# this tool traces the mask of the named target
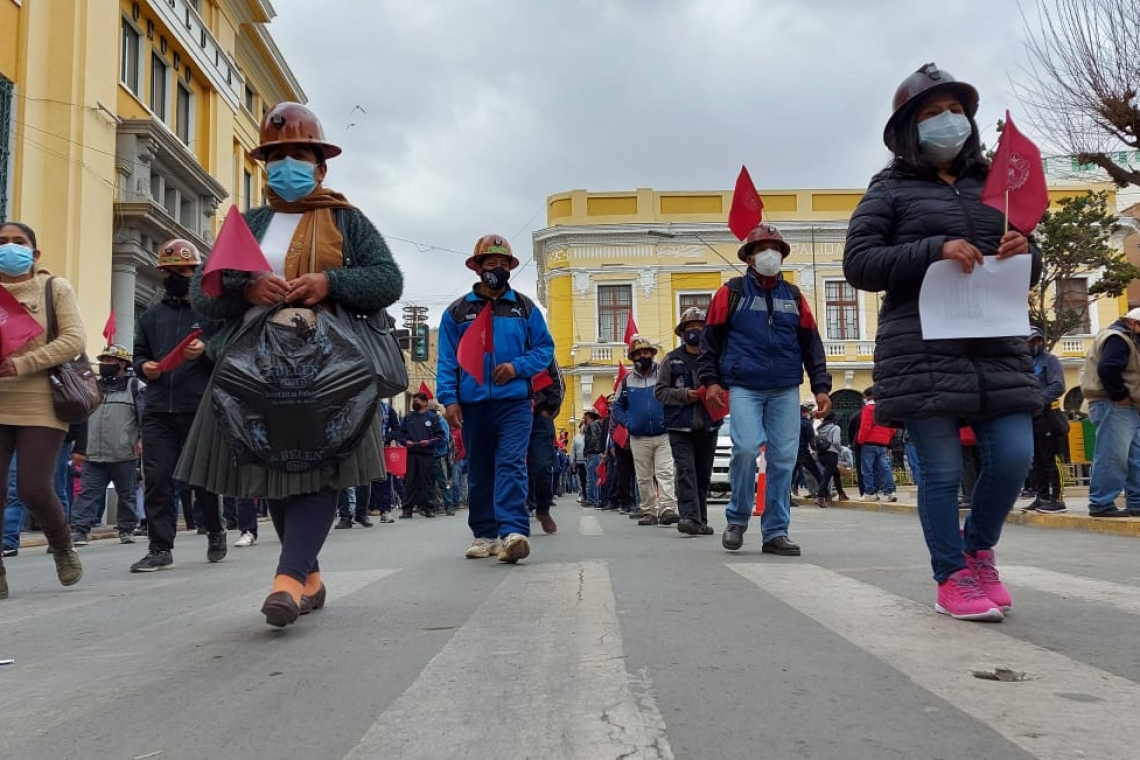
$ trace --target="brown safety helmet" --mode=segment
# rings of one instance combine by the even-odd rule
[[[184,239],[177,238],[166,241],[159,249],[157,266],[161,268],[165,267],[200,266],[201,260],[198,251],[192,243]]]
[[[647,339],[639,336],[633,336],[628,349],[627,358],[632,360],[635,352],[646,349],[651,351],[653,356],[657,355],[658,351],[657,347]]]
[[[688,307],[681,315],[674,332],[679,337],[683,335],[685,325],[691,322],[698,322],[705,323],[707,319],[707,314],[705,310],[698,307]]]
[[[480,238],[476,243],[473,254],[466,261],[466,267],[474,271],[478,271],[478,261],[481,257],[491,255],[507,256],[510,260],[509,270],[513,270],[519,266],[520,262],[514,255],[509,242],[502,236],[495,234],[488,234]]]
[[[979,103],[978,91],[970,84],[957,81],[947,72],[938,68],[936,64],[932,62],[924,65],[905,79],[896,90],[893,101],[893,112],[885,127],[883,135],[884,143],[892,152],[896,152],[895,135],[899,124],[920,99],[933,92],[941,90],[949,91],[960,101],[967,115],[972,119],[976,114]]]
[[[749,233],[744,242],[738,251],[738,258],[742,261],[746,261],[758,244],[764,241],[773,241],[777,243],[777,247],[785,259],[790,253],[790,246],[784,240],[781,233],[774,226],[767,224],[760,224]]]
[[[286,101],[277,104],[265,114],[260,126],[259,145],[249,153],[255,160],[265,160],[270,150],[276,146],[297,144],[318,147],[326,160],[342,153],[341,148],[326,141],[320,121],[309,108],[299,103]]]
[[[116,344],[110,344],[97,357],[98,360],[109,358],[125,361],[129,364],[133,364],[133,357],[123,346]]]

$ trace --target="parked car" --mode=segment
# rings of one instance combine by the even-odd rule
[[[729,476],[732,446],[730,428],[731,430],[731,414],[724,418],[723,423],[719,430],[715,449],[713,467],[710,483],[709,499],[729,500],[731,492],[730,474]]]

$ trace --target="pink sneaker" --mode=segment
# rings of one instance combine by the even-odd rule
[[[980,621],[1001,621],[1003,617],[1002,611],[982,590],[977,580],[968,568],[955,573],[938,585],[937,596],[935,607],[936,612],[949,615],[957,619]]]
[[[1001,581],[994,562],[994,552],[990,550],[978,550],[973,558],[967,553],[965,557],[966,565],[978,582],[984,594],[1005,613],[1010,611],[1012,604],[1011,595]]]

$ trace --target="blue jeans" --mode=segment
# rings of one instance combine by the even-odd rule
[[[74,444],[66,440],[61,447],[57,457],[57,462],[54,475],[54,486],[65,515],[70,523],[72,500],[71,454]]]
[[[1109,400],[1089,401],[1089,415],[1096,429],[1096,439],[1090,476],[1089,497],[1089,512],[1094,513],[1115,509],[1114,500],[1124,490],[1127,510],[1134,513],[1140,513],[1140,411],[1134,406],[1120,406]]]
[[[26,507],[17,494],[16,479],[16,454],[12,455],[7,480],[7,501],[3,516],[3,549],[18,549],[20,545],[20,537],[26,517]]]
[[[599,502],[599,480],[597,470],[602,458],[600,454],[592,454],[587,456],[585,467],[586,467],[586,483],[585,498],[588,503],[596,506]]]
[[[890,494],[894,493],[896,487],[893,477],[889,452],[886,446],[871,444],[862,444],[860,456],[863,474],[864,486],[868,489],[866,493],[872,495],[877,493]]]
[[[731,500],[726,510],[728,524],[747,525],[755,504],[757,465],[756,459],[761,445],[766,445],[766,485],[765,508],[761,523],[763,542],[788,534],[790,519],[791,477],[799,450],[800,406],[798,386],[774,390],[754,390],[737,387],[731,389],[731,428],[732,451],[730,465]]]
[[[514,533],[529,536],[530,522],[526,502],[528,482],[526,464],[526,454],[530,438],[532,416],[530,399],[518,399],[462,404],[463,422],[462,432],[469,465],[469,483],[468,522],[474,537],[495,539]]]
[[[910,469],[913,483],[916,487],[919,484],[921,471],[918,464],[917,456],[913,442],[906,442],[904,449],[908,465]]]
[[[450,490],[450,503],[454,506],[467,503],[468,498],[467,477],[467,461],[462,459],[457,460],[453,463],[452,476]]]
[[[953,416],[909,420],[906,425],[914,444],[921,474],[918,487],[918,510],[930,556],[934,580],[941,582],[965,566],[964,553],[990,549],[998,543],[1005,519],[1018,496],[1032,461],[1033,443],[1031,415],[1026,411],[986,420],[969,422],[978,440],[978,452],[981,468],[971,496],[971,509],[961,533],[959,527],[958,494],[962,468],[962,448],[959,437],[960,421]]]

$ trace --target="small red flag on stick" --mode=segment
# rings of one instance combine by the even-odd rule
[[[742,242],[747,236],[762,220],[763,202],[758,193],[746,168],[742,166],[734,191],[731,209],[728,218],[728,225],[733,233]]]
[[[429,401],[434,399],[434,396],[432,392],[428,387],[425,382],[421,381],[418,391],[426,396]]]
[[[983,203],[1005,214],[1007,231],[1010,225],[1025,235],[1029,235],[1040,221],[1049,205],[1047,183],[1039,149],[1034,143],[1018,131],[1007,110],[1003,129],[981,197]]]
[[[4,287],[0,286],[0,361],[3,361],[28,342],[44,332],[44,329],[18,300],[7,291]]]
[[[104,327],[102,333],[106,341],[106,345],[109,346],[113,343],[116,330],[115,314],[113,308],[112,309]]]
[[[202,283],[202,292],[208,297],[219,297],[222,293],[223,270],[234,270],[255,273],[267,273],[273,271],[249,227],[234,204],[227,213],[203,272]]]
[[[460,367],[470,375],[481,385],[485,380],[485,355],[492,352],[493,346],[493,320],[489,301],[484,306],[474,321],[468,328],[460,340],[457,349],[457,360]]]
[[[634,337],[639,333],[631,311],[629,312],[627,319],[627,323],[623,340],[624,343],[628,346],[630,345]]]
[[[619,363],[617,374],[614,385],[614,391],[616,392],[622,381],[630,373],[623,364]]]

